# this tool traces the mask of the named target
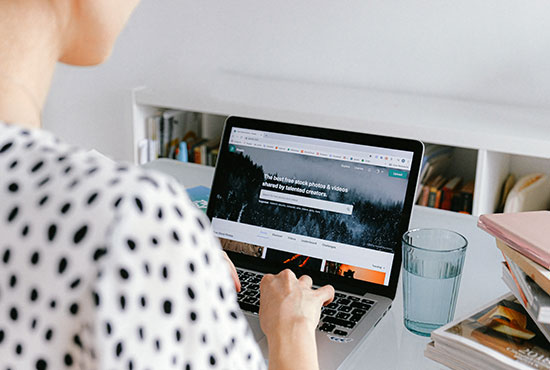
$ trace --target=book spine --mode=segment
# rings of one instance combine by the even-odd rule
[[[146,132],[148,144],[148,161],[154,160],[158,158],[158,145],[159,147],[158,139],[158,135],[159,117],[157,114],[156,116],[148,117],[146,123]]]
[[[171,154],[172,145],[173,145],[172,141],[174,126],[174,122],[173,117],[169,117],[168,120],[168,128],[167,132],[166,145],[165,156],[171,158]]]
[[[200,146],[200,150],[201,164],[206,165],[207,163],[207,146],[208,145],[204,144]]]
[[[214,167],[216,166],[218,154],[218,149],[213,149],[211,153],[211,163],[210,165]]]
[[[489,220],[485,218],[483,222],[478,222],[478,226],[504,243],[510,248],[547,269],[550,270],[550,255],[546,253],[542,254],[539,250],[539,253],[535,253],[536,248],[526,240],[515,233],[510,235],[505,235],[499,230],[497,225],[494,224]]]
[[[453,190],[444,187],[443,192],[442,199],[440,208],[446,210],[451,210],[453,193],[454,193]]]
[[[165,134],[165,122],[163,118],[161,116],[159,123],[159,132],[158,136],[159,140],[159,157],[163,157],[164,156],[164,152],[165,138],[164,140]]]
[[[435,207],[437,194],[437,189],[436,189],[432,187],[429,192],[427,206],[430,207]]]
[[[419,205],[423,206],[427,206],[428,202],[429,194],[429,186],[425,185],[422,188],[422,193],[419,200]]]
[[[464,192],[460,194],[460,205],[459,212],[461,213],[470,214],[472,213],[473,199],[473,195],[470,193],[464,193]]]
[[[530,316],[539,329],[546,338],[546,339],[550,341],[550,325],[539,320],[540,316],[540,311],[538,315],[534,310],[532,306],[526,305],[520,297],[520,291],[518,291],[517,287],[514,283],[513,276],[509,268],[503,265],[502,279],[514,295],[523,306],[525,310]]]
[[[193,149],[193,153],[194,163],[200,164],[201,162],[201,155],[200,146],[197,146]]]
[[[441,190],[438,190],[435,197],[435,201],[434,208],[441,208],[441,199],[443,196],[443,189],[439,189]]]
[[[537,285],[547,293],[550,294],[550,277],[547,276],[547,270],[545,270],[543,274],[540,270],[544,268],[515,250],[497,238],[497,246],[504,254],[518,265],[530,278],[534,280]]]
[[[528,301],[522,288],[520,284],[519,283],[518,279],[510,267],[511,266],[510,264],[511,262],[504,253],[502,253],[508,267],[508,271],[509,271],[511,275],[523,302],[525,307],[529,307]]]

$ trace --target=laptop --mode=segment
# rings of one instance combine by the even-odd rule
[[[238,301],[264,354],[267,359],[267,341],[259,326],[259,283],[264,273],[277,273],[288,267],[298,275],[307,274],[312,277],[315,286],[332,285],[336,291],[334,301],[322,309],[321,318],[316,333],[320,369],[337,369],[344,363],[388,311],[395,296],[401,265],[401,236],[408,229],[424,146],[420,141],[230,116],[226,122],[220,146],[207,212],[215,233],[237,269],[242,286]]]

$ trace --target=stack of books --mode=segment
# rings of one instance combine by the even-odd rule
[[[453,154],[453,148],[432,144],[427,144],[422,165],[419,188],[417,192],[417,204],[423,206],[471,214],[472,210],[474,186],[474,182],[470,181],[464,182],[461,176],[449,176],[444,175],[450,165]]]
[[[550,245],[544,228],[550,226],[550,211],[537,211],[519,213],[484,215],[479,218],[478,226],[495,237],[497,246],[503,254],[502,279],[512,292],[488,304],[467,317],[453,322],[432,332],[432,340],[424,353],[427,357],[455,369],[550,369]]]
[[[140,157],[140,163],[144,163],[160,158],[166,158],[175,159],[184,162],[196,163],[206,165],[215,166],[218,154],[220,138],[210,139],[202,137],[202,114],[194,112],[190,112],[166,109],[158,112],[147,118],[145,130],[146,134],[146,138],[143,144],[144,152]]]

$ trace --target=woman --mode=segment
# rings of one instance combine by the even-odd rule
[[[223,254],[204,216],[191,205],[183,190],[171,179],[133,167],[108,163],[58,140],[40,128],[40,114],[57,61],[77,65],[94,65],[106,60],[119,33],[136,4],[134,0],[0,0],[0,164],[0,369],[203,369],[208,368],[261,369],[266,366],[236,302],[235,286],[239,287],[234,268]],[[269,342],[269,367],[274,369],[317,368],[314,332],[322,305],[332,299],[334,291],[330,285],[313,291],[309,276],[297,277],[286,270],[275,276],[266,274],[261,284],[260,322]]]

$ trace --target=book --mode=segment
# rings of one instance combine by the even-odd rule
[[[439,208],[447,210],[451,210],[453,196],[462,182],[462,178],[457,176],[448,181],[441,189],[442,195],[440,206]]]
[[[550,324],[542,322],[538,319],[538,313],[535,307],[527,304],[522,304],[527,313],[528,313],[538,327],[541,332],[546,338],[548,340],[550,340]],[[502,279],[517,299],[519,303],[522,303],[521,299],[518,296],[519,292],[518,287],[515,283],[513,278],[512,273],[507,264],[503,261],[502,270]]]
[[[430,206],[430,201],[431,199],[431,204],[435,204],[435,198],[437,189],[435,189],[436,185],[444,180],[442,175],[438,175],[429,179],[422,187],[421,194],[417,203],[423,206]],[[432,194],[432,187],[434,190],[434,194]]]
[[[440,175],[438,175],[435,180],[431,183],[429,193],[428,200],[428,204],[427,204],[429,207],[438,208],[441,198],[441,189],[443,186],[447,181],[447,180],[444,176]]]
[[[205,213],[206,213],[210,192],[210,188],[203,186],[198,186],[186,189],[188,195],[194,205]]]
[[[468,315],[433,331],[431,335],[433,342],[426,346],[425,355],[434,360],[456,369],[550,369],[550,343],[522,306],[511,293],[492,301]]]
[[[146,135],[151,147],[149,156],[150,160],[162,157],[177,159],[176,157],[182,158],[181,147],[181,143],[185,142],[188,151],[186,155],[189,161],[193,161],[194,155],[191,149],[192,146],[202,139],[200,136],[202,129],[201,113],[189,112],[179,110],[165,109],[147,118],[146,123]]]
[[[219,148],[216,148],[212,149],[209,155],[208,161],[207,165],[215,167],[217,163],[217,160],[219,152]]]
[[[421,187],[419,198],[417,204],[423,206],[427,206],[428,202],[428,199],[430,190],[430,186],[425,184]]]
[[[529,211],[546,210],[550,208],[550,176],[542,173],[534,173],[522,177],[518,180],[510,191],[507,197],[504,208],[504,213],[524,212]]]
[[[528,299],[525,294],[517,278],[516,277],[516,272],[518,271],[511,271],[510,269],[510,275],[513,281],[515,286],[517,287],[517,291],[519,295],[515,296],[522,301],[525,307],[526,306],[528,305]],[[505,260],[504,263],[509,270],[510,266],[517,267],[514,262],[509,259],[504,253],[502,253]]]
[[[470,181],[465,184],[462,187],[458,192],[457,197],[454,201],[454,206],[451,210],[458,212],[467,214],[471,214],[473,209],[473,201],[474,185],[474,181]]]
[[[425,150],[423,159],[421,167],[420,182],[425,183],[431,178],[444,172],[448,166],[453,155],[454,149],[450,147],[434,144],[426,144]]]
[[[163,156],[169,158],[175,158],[175,152],[178,147],[180,142],[188,130],[187,117],[186,119],[187,113],[179,110],[171,110],[171,109],[163,111],[162,116],[164,132],[163,141]]]
[[[158,134],[159,136],[160,125],[162,118],[160,113],[146,118],[146,130],[147,146],[147,160],[150,161],[157,159],[160,155],[160,148],[159,139]]]
[[[550,268],[550,243],[548,243],[547,228],[550,224],[550,211],[535,211],[528,212],[505,214],[493,214],[480,216],[477,226],[501,240],[510,247],[548,269]]]
[[[550,271],[511,248],[501,240],[497,238],[496,242],[498,247],[508,259],[517,264],[525,274],[531,278],[537,285],[547,293],[550,294]]]
[[[218,149],[220,142],[220,138],[208,140],[200,142],[198,146],[195,146],[194,151],[194,159],[195,163],[207,165],[211,165],[211,159],[208,158],[213,149]]]
[[[443,174],[447,169],[454,153],[454,149],[450,147],[434,144],[426,144],[423,159],[421,166],[420,180],[417,189],[415,202],[420,205],[427,206],[428,203],[427,198],[429,190],[424,191],[426,184],[437,176]],[[423,197],[424,193],[426,197]]]
[[[510,192],[514,185],[516,181],[516,177],[512,174],[509,174],[503,183],[501,190],[497,207],[495,213],[501,213],[504,211],[505,203]]]
[[[201,146],[207,142],[207,140],[205,139],[200,139],[191,145],[189,158],[191,162],[199,164],[201,164]]]

